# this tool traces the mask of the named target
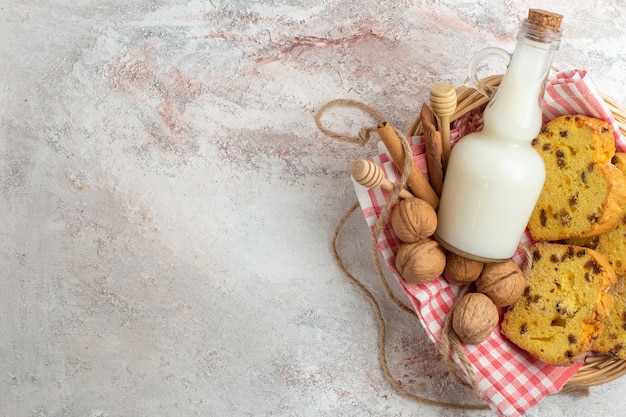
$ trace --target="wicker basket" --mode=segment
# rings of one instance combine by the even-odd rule
[[[617,359],[606,355],[591,355],[586,358],[585,362],[578,372],[569,380],[565,388],[569,390],[583,389],[612,381],[626,374],[626,360]],[[475,89],[460,86],[457,90],[457,106],[455,114],[450,118],[453,121],[469,112],[486,104],[490,100]],[[626,136],[626,109],[610,98],[603,95],[603,98],[609,107],[622,133]],[[423,133],[419,114],[407,133],[407,136],[414,136]],[[503,75],[494,75],[481,80],[484,84],[494,87],[498,86]]]

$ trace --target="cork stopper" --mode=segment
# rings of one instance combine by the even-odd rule
[[[544,30],[554,32],[558,34],[563,17],[562,15],[547,11],[539,9],[529,9],[528,16],[528,20],[539,26]]]

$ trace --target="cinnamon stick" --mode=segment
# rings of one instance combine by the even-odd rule
[[[435,210],[438,206],[439,202],[439,198],[425,177],[416,165],[412,161],[409,175],[407,180],[407,184],[415,196],[419,197],[429,203]],[[377,131],[380,137],[396,165],[401,172],[403,170],[405,158],[405,152],[402,143],[390,123],[384,121],[377,126]]]
[[[429,177],[431,185],[436,193],[440,196],[442,191],[444,174],[443,161],[443,149],[441,133],[438,126],[442,125],[437,116],[427,104],[423,104],[421,111],[421,119],[424,132],[424,140]]]

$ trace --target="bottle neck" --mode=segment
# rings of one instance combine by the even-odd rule
[[[541,110],[546,81],[554,55],[560,42],[560,33],[540,31],[532,22],[525,21],[520,30],[516,47],[500,85],[484,112],[484,130],[500,137],[504,135],[512,140],[530,142],[539,132],[542,122],[542,114]]]

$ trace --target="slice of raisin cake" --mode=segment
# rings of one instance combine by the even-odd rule
[[[602,320],[608,316],[613,304],[613,298],[607,291],[616,279],[615,273],[605,256],[591,249],[563,244],[541,242],[535,244],[531,249],[533,266],[526,280],[525,293],[505,312],[501,327],[502,334],[518,346],[546,363],[559,366],[570,365],[580,360],[585,353],[591,350],[593,344],[603,329]]]
[[[568,239],[566,243],[582,246],[590,247],[607,256],[617,274],[626,275],[626,206],[625,206],[615,227],[606,233],[596,236],[588,238],[580,238]],[[626,174],[626,153],[617,152],[612,159],[612,163],[624,173]]]
[[[604,329],[592,347],[594,351],[622,359],[626,359],[626,277],[622,275],[618,275],[616,284],[611,288],[609,292],[614,297],[615,303],[607,319],[603,321],[604,325]]]
[[[529,221],[529,232],[532,238],[539,241],[554,241],[574,237],[584,237],[595,236],[606,232],[615,226],[626,203],[626,176],[610,162],[615,153],[614,135],[610,124],[600,119],[579,115],[568,115],[559,117],[548,123],[531,143],[543,158],[546,169],[546,180],[538,201]]]

